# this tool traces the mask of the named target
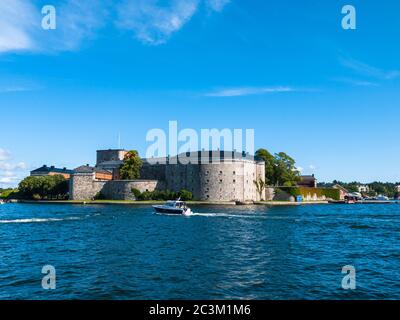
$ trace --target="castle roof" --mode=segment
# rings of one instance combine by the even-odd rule
[[[84,165],[74,169],[74,172],[77,173],[107,173],[107,174],[111,173],[110,171],[102,169],[97,167],[93,167],[88,165]]]
[[[250,161],[263,162],[263,160],[254,156],[253,156],[248,153],[244,152],[228,151],[215,150],[213,151],[200,151],[180,153],[180,154],[173,156],[166,157],[167,162],[172,162],[176,163],[176,161],[170,161],[175,158],[189,160],[188,163],[207,163],[226,162],[230,162],[234,160],[245,160]],[[150,162],[154,162],[154,160],[161,160],[166,158],[161,158],[156,159],[142,159],[146,162],[146,160]]]

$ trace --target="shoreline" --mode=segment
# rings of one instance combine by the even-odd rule
[[[52,205],[50,204],[69,205],[129,205],[133,206],[150,205],[162,204],[166,201],[141,201],[119,200],[89,200],[85,201],[69,200],[15,200],[11,203],[28,204],[45,204]],[[250,203],[238,204],[234,201],[223,201],[219,202],[207,201],[186,201],[187,205],[222,206],[290,206],[313,205],[324,205],[331,204],[327,201],[313,201],[305,202],[265,201],[261,201]]]
[[[166,201],[145,201],[123,200],[18,200],[10,200],[10,203],[29,204],[66,205],[114,205],[137,206],[147,206],[151,205],[164,204]],[[188,205],[201,206],[298,206],[321,205],[332,205],[345,204],[338,201],[327,201],[306,201],[300,202],[278,201],[259,201],[239,203],[232,201],[185,201]],[[400,201],[361,201],[356,203],[346,205],[379,204],[400,204]]]

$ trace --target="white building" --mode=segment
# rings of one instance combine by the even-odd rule
[[[359,185],[358,188],[358,192],[363,193],[369,192],[370,190],[369,186],[367,185]]]

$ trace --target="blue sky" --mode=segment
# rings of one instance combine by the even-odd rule
[[[75,0],[1,0],[0,5],[0,186],[14,185],[33,168],[45,164],[72,168],[87,163],[95,163],[95,149],[116,147],[120,131],[123,147],[145,153],[149,143],[145,141],[146,133],[153,128],[168,128],[168,121],[177,120],[180,128],[231,128],[254,128],[256,148],[263,147],[273,152],[285,151],[296,159],[305,174],[315,173],[320,180],[400,181],[399,109],[400,59],[400,3],[390,0],[374,1],[320,1],[172,0],[168,1],[134,0],[79,1]],[[57,10],[57,30],[41,30],[41,7],[51,3]],[[357,30],[343,30],[341,8],[350,3],[357,9]]]

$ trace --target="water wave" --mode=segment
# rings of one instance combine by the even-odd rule
[[[192,213],[186,216],[190,217],[194,216],[211,217],[218,217],[237,218],[256,218],[265,219],[268,217],[266,216],[258,215],[240,214],[222,213]]]
[[[23,223],[36,223],[53,222],[62,221],[75,220],[79,220],[83,218],[81,217],[68,217],[66,218],[27,218],[23,219],[5,220],[0,220],[0,224],[7,224],[16,223],[14,224]]]

